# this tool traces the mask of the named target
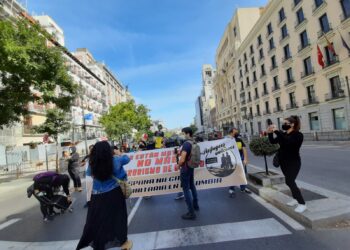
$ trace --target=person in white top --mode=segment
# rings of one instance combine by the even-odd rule
[[[87,201],[85,205],[84,204],[84,208],[87,208],[89,205],[90,199],[91,201],[91,197],[93,186],[93,178],[91,176],[87,176],[87,174],[85,180],[86,189]],[[86,173],[89,163],[89,156],[94,145],[90,145],[89,148],[89,154],[85,156],[83,160],[82,161],[82,165],[85,165],[85,171]]]

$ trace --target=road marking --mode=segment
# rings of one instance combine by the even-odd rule
[[[184,228],[136,234],[127,235],[134,243],[133,250],[146,250],[161,249],[200,245],[224,242],[272,237],[288,235],[292,234],[291,232],[274,218],[269,218],[265,219],[237,222],[203,226]],[[79,240],[71,240],[69,241],[37,242],[20,242],[0,241],[0,249],[27,249],[44,250],[48,249],[53,250],[74,250]]]
[[[131,235],[129,237],[134,243],[133,250],[142,250],[161,249],[181,247],[191,246],[233,241],[251,239],[271,237],[286,235],[288,235],[292,233],[276,220],[272,218],[265,219],[221,224],[193,227],[168,230],[155,232],[143,233]]]
[[[287,215],[280,210],[275,207],[257,195],[252,193],[250,196],[256,201],[259,203],[275,215],[295,230],[299,231],[300,230],[305,230],[305,227],[303,226],[292,218]]]
[[[139,197],[137,201],[131,211],[128,217],[128,226],[129,226],[132,220],[136,213],[136,212],[140,205],[142,200],[142,197]]]
[[[1,224],[0,225],[0,230],[1,230],[21,220],[20,218],[14,218],[16,219],[12,219],[8,221]]]

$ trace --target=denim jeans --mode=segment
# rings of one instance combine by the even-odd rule
[[[194,204],[198,206],[198,201],[196,188],[194,182],[194,169],[192,168],[184,167],[186,168],[181,168],[181,170],[180,177],[184,195],[187,206],[190,213],[194,213]],[[192,192],[192,197],[191,195]]]

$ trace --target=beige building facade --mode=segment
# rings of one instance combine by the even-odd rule
[[[271,119],[277,126],[281,126],[283,119],[291,115],[298,115],[302,122],[302,131],[308,136],[327,136],[339,139],[349,136],[350,106],[349,92],[350,52],[346,46],[350,46],[350,0],[331,1],[321,0],[271,0],[265,8],[237,10],[233,18],[227,27],[218,49],[216,59],[218,72],[215,82],[215,93],[217,101],[217,121],[220,128],[225,132],[229,126],[239,127],[243,133],[256,135],[265,130],[267,119]],[[324,67],[319,65],[317,45],[323,55]]]

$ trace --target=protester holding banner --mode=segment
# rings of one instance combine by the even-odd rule
[[[300,120],[298,116],[291,116],[285,120],[282,129],[286,132],[278,131],[275,125],[270,125],[268,129],[268,136],[271,143],[276,144],[278,143],[280,146],[278,153],[278,158],[279,164],[284,175],[285,176],[286,184],[290,189],[292,193],[294,200],[287,203],[288,206],[292,206],[299,205],[295,208],[295,212],[302,213],[307,209],[306,205],[300,190],[297,186],[295,181],[299,172],[301,167],[300,148],[303,142],[303,135],[300,131]],[[274,136],[275,133],[276,139]]]
[[[232,139],[235,139],[240,156],[244,166],[245,174],[247,174],[247,167],[246,167],[248,163],[248,155],[245,143],[244,142],[240,136],[237,128],[231,128],[229,131],[229,135],[228,137]],[[240,189],[242,193],[243,192],[250,194],[251,193],[247,188],[246,190],[247,185],[240,185]],[[235,186],[231,186],[229,189],[230,196],[235,194]]]
[[[125,250],[131,249],[133,243],[127,237],[127,211],[125,199],[120,186],[116,179],[126,180],[127,176],[123,166],[129,163],[130,159],[127,155],[113,157],[110,146],[106,140],[95,144],[91,152],[87,174],[93,177],[93,191],[84,228],[83,234],[78,244],[76,249],[81,249],[90,245],[95,249],[105,249],[115,247],[120,247]]]
[[[164,147],[164,132],[162,130],[163,126],[159,124],[158,127],[158,131],[156,131],[154,135],[155,141],[155,149],[159,149]]]
[[[188,208],[188,212],[186,214],[182,215],[182,219],[191,220],[196,219],[195,211],[199,210],[197,193],[196,188],[194,182],[194,168],[191,168],[188,163],[190,162],[193,140],[193,132],[190,127],[182,128],[182,133],[184,133],[186,140],[182,146],[180,154],[180,158],[178,164],[180,168],[180,176],[181,184],[185,198],[186,203]]]

